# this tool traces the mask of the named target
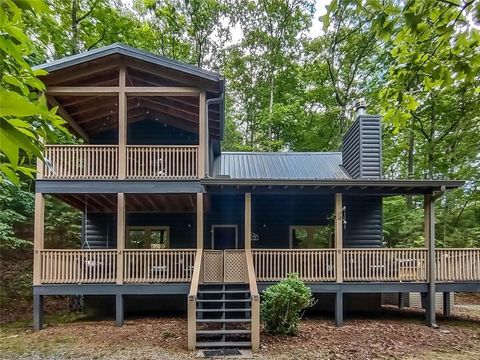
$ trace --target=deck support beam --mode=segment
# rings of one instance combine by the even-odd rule
[[[42,329],[43,327],[43,295],[34,295],[33,298],[33,329],[34,331],[38,331]]]
[[[123,251],[125,248],[125,217],[126,219],[125,210],[125,193],[118,193],[117,196],[117,284],[123,284]]]
[[[118,122],[119,120],[118,129],[118,179],[122,180],[126,178],[126,158],[127,132],[128,124],[127,120],[128,116],[128,110],[127,99],[125,91],[126,83],[126,66],[121,66],[119,70],[119,82],[118,105]]]
[[[343,294],[341,291],[337,291],[335,295],[335,324],[338,328],[339,327],[343,326],[344,320],[344,315],[343,298]]]
[[[34,232],[34,256],[33,279],[33,285],[41,285],[41,252],[44,248],[44,221],[45,199],[43,193],[35,193],[35,209]]]
[[[433,195],[427,193],[424,197],[424,224],[425,240],[428,251],[427,269],[428,279],[428,289],[426,309],[426,319],[427,325],[435,328],[439,327],[436,323],[436,303],[435,299],[436,289],[436,274],[435,251],[435,211]]]
[[[451,314],[451,293],[449,292],[443,292],[443,315],[446,316],[450,316]]]
[[[202,193],[197,193],[196,210],[196,233],[197,245],[197,249],[203,249],[204,247],[204,194]]]
[[[252,231],[251,222],[251,193],[245,193],[245,199],[244,220],[244,246],[245,250],[251,250],[252,246],[251,245],[251,235]]]
[[[206,102],[206,95],[205,91],[200,92],[199,101],[199,142],[198,165],[198,175],[200,179],[205,178],[208,173],[207,168],[208,164],[207,163],[208,143],[207,134],[206,114],[205,110]]]
[[[336,278],[336,283],[343,283],[343,256],[342,252],[343,244],[343,201],[341,193],[335,193],[335,237],[336,259],[336,272],[335,270]]]
[[[124,295],[122,294],[117,294],[115,295],[116,299],[116,313],[115,324],[118,328],[119,327],[123,326],[124,322]]]

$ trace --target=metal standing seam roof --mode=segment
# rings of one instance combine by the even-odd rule
[[[342,166],[342,156],[341,152],[286,152],[282,153],[262,152],[222,152],[220,156],[214,161],[213,177],[228,177],[232,179],[288,179],[309,180],[332,179],[351,179]]]
[[[224,81],[224,77],[218,73],[203,69],[199,67],[178,61],[173,59],[158,55],[119,43],[115,43],[110,45],[102,47],[66,57],[36,66],[33,69],[43,69],[50,72],[76,65],[110,55],[118,54],[130,57],[157,65],[165,67],[209,80],[214,81]],[[221,85],[220,90],[222,89],[223,85]]]

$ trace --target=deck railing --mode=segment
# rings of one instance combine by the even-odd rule
[[[381,282],[386,281],[426,281],[426,269],[427,249],[405,249],[384,248],[380,249],[343,249],[343,277],[344,281],[377,281]]]
[[[480,281],[480,249],[436,249],[436,275],[437,281]]]
[[[276,281],[286,278],[289,273],[298,273],[301,279],[307,281],[335,281],[335,258],[336,250],[332,249],[312,249],[308,250],[292,249],[256,249],[252,251],[257,279],[259,281]]]
[[[193,179],[198,177],[198,146],[127,146],[127,178],[138,179]]]
[[[49,179],[113,179],[118,177],[118,146],[112,145],[47,145],[45,151],[44,178]]]
[[[130,145],[126,147],[126,163],[119,164],[119,147],[115,145],[45,145],[45,161],[43,167],[43,178],[50,179],[80,180],[84,179],[89,180],[117,179],[119,175],[119,169],[125,169],[125,175],[127,179],[157,179],[166,180],[185,179],[185,180],[198,178],[198,145],[192,145],[178,146]]]
[[[46,284],[53,283],[112,283],[116,281],[116,250],[41,250],[41,282]]]
[[[177,250],[150,249],[146,250],[124,250],[124,283],[141,283],[164,282],[190,282],[194,267],[196,250]]]

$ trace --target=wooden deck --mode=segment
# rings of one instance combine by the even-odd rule
[[[249,282],[253,275],[248,272],[247,259],[243,250],[220,251],[204,250],[200,264],[195,261],[197,249],[155,250],[56,250],[41,250],[41,284],[100,284],[116,283],[118,279],[123,279],[123,283],[149,283],[190,282],[195,269],[195,265],[202,266],[198,273],[198,282]],[[305,250],[295,249],[252,249],[251,254],[256,282],[271,282],[283,280],[289,273],[298,273],[301,279],[308,282],[344,282],[427,282],[428,271],[427,266],[428,250],[417,248],[413,249],[312,249]],[[437,249],[435,253],[436,267],[436,280],[443,282],[457,282],[480,281],[480,249]],[[343,261],[343,270],[339,278],[336,263],[340,251]],[[118,268],[119,259],[123,266]]]

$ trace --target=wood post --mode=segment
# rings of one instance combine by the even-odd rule
[[[116,319],[115,324],[118,328],[119,327],[123,326],[124,322],[124,298],[123,294],[116,294]]]
[[[427,271],[428,277],[428,290],[426,312],[426,320],[428,325],[432,327],[437,327],[436,320],[436,303],[435,299],[436,289],[436,272],[435,249],[435,213],[434,200],[432,194],[426,194],[424,197],[424,222],[425,240],[428,251]]]
[[[117,284],[123,284],[123,272],[124,254],[123,254],[125,247],[125,216],[126,218],[125,209],[125,193],[118,193],[117,198]]]
[[[251,250],[251,235],[252,231],[251,222],[251,193],[245,193],[245,199],[244,220],[244,246],[245,250]]]
[[[338,328],[339,327],[343,326],[343,316],[344,312],[343,305],[343,294],[341,291],[337,291],[335,295],[335,324]]]
[[[118,109],[119,125],[118,144],[119,148],[118,159],[119,164],[118,173],[118,179],[125,179],[126,175],[126,164],[127,160],[126,153],[127,136],[128,120],[128,116],[127,99],[125,90],[126,86],[126,66],[121,66],[119,70],[119,78]]]
[[[38,331],[42,329],[43,327],[43,295],[40,295],[34,294],[33,299],[33,329],[34,331]]]
[[[343,283],[343,255],[342,251],[343,245],[343,201],[341,193],[336,193],[335,196],[335,247],[337,252],[336,259],[336,283]]]
[[[449,292],[443,292],[443,315],[446,316],[450,316],[451,314],[451,293]]]
[[[44,248],[44,216],[45,201],[43,193],[35,193],[35,209],[34,232],[34,258],[33,285],[41,285],[41,252]]]
[[[196,214],[196,231],[197,245],[197,249],[203,249],[204,247],[204,198],[203,200],[204,194],[202,193],[197,193]]]
[[[206,127],[209,124],[206,124],[206,109],[205,111],[206,103],[206,95],[205,91],[201,91],[199,98],[199,139],[198,168],[198,172],[199,178],[204,178],[207,173],[206,168],[207,162],[208,144],[208,140],[206,137]]]

